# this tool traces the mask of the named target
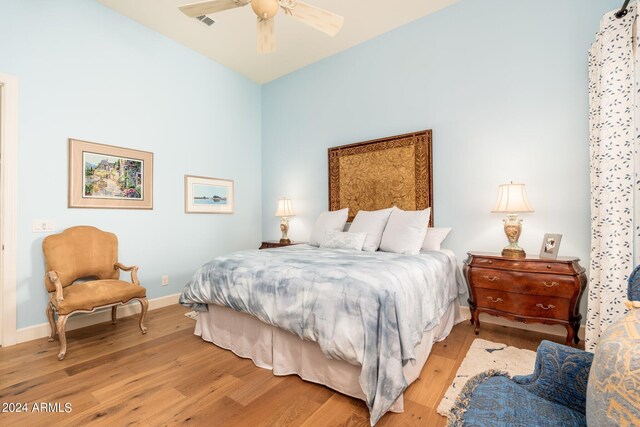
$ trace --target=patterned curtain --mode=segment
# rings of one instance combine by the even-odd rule
[[[589,98],[591,210],[591,247],[586,338],[586,349],[593,351],[603,331],[614,321],[626,312],[626,281],[637,261],[638,228],[636,217],[640,211],[635,205],[640,200],[637,167],[639,157],[637,147],[639,141],[637,128],[638,102],[637,86],[640,82],[638,70],[636,17],[637,19],[637,2],[628,7],[628,14],[622,18],[616,18],[613,11],[603,17],[599,31],[589,53]]]

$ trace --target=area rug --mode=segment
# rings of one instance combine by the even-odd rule
[[[453,382],[445,394],[437,409],[438,414],[447,417],[458,395],[468,380],[478,374],[490,369],[505,371],[511,376],[518,375],[527,375],[532,373],[534,368],[536,352],[522,349],[520,349],[500,343],[496,343],[481,339],[475,339],[472,344],[466,356],[457,372]]]
[[[194,311],[190,311],[184,314],[184,315],[189,318],[193,320],[197,320],[198,316],[198,312]]]

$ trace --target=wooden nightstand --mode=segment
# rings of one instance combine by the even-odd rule
[[[262,244],[259,249],[265,249],[283,247],[294,245],[302,244],[302,242],[295,242],[293,241],[289,243],[280,243],[280,241],[275,240],[277,241],[263,241]]]
[[[580,300],[587,282],[584,268],[579,265],[579,258],[561,257],[556,260],[543,259],[535,257],[520,259],[506,258],[496,254],[470,252],[464,263],[464,273],[469,291],[469,303],[471,315],[471,323],[475,325],[475,334],[479,333],[480,328],[479,313],[485,313],[525,323],[562,324],[567,330],[566,344],[571,345],[572,341],[579,342],[578,333],[582,316],[579,311]]]

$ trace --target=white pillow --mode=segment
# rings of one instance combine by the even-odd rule
[[[359,211],[352,223],[348,231],[353,233],[362,232],[366,233],[366,238],[362,250],[367,251],[377,251],[379,247],[385,227],[392,212],[393,208],[373,211]]]
[[[346,249],[362,251],[367,234],[365,233],[342,232],[338,231],[327,231],[320,245],[321,248]]]
[[[395,207],[390,216],[382,236],[380,247],[382,251],[414,255],[419,253],[427,232],[427,227],[430,216],[430,208],[420,211],[404,211]]]
[[[429,227],[422,245],[421,251],[437,251],[441,250],[441,244],[445,239],[450,232],[451,232],[452,228],[433,228]]]
[[[317,219],[312,230],[309,241],[309,245],[315,246],[319,246],[324,237],[324,236],[327,231],[341,231],[344,229],[348,216],[348,208],[336,211],[329,211],[321,213]]]

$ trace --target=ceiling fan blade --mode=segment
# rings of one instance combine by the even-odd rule
[[[212,1],[207,1],[183,5],[178,8],[189,17],[196,17],[214,13],[238,7],[244,6],[250,3],[250,0],[210,0]]]
[[[274,52],[276,49],[276,43],[274,27],[274,18],[268,19],[264,19],[258,18],[257,25],[257,53],[264,54]]]
[[[344,18],[331,12],[299,1],[294,1],[291,7],[289,7],[281,2],[284,11],[300,21],[330,36],[335,36],[340,30],[344,22]]]

